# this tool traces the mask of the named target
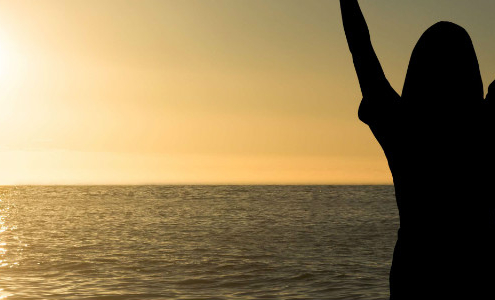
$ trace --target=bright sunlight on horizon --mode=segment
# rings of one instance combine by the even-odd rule
[[[357,117],[360,93],[341,23],[338,1],[308,0],[165,0],[13,1],[0,0],[0,185],[25,184],[390,184],[391,178],[384,155],[369,130]],[[488,32],[495,24],[492,14],[495,4],[489,1],[476,1],[476,7],[460,0],[399,2],[382,0],[364,1],[360,4],[367,18],[375,48],[387,75],[395,89],[400,93],[411,51],[422,32],[437,21],[448,20],[464,26],[472,36],[478,55],[485,85],[495,79],[494,38]]]

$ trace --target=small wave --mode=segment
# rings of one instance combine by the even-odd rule
[[[289,279],[289,280],[293,281],[297,281],[302,280],[311,279],[315,277],[315,275],[311,273],[302,273],[302,274],[295,276]]]
[[[192,279],[188,279],[182,280],[177,282],[177,284],[182,285],[197,285],[210,284],[215,283],[215,280],[203,278],[190,278]]]

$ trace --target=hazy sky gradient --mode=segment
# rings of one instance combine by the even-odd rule
[[[243,183],[392,183],[384,155],[366,126],[357,119],[360,92],[341,24],[338,0],[247,0],[75,1],[0,1],[0,184],[16,184]],[[437,21],[450,20],[466,28],[474,41],[486,87],[495,77],[495,1],[455,0],[431,1],[360,0],[361,5],[368,22],[375,48],[390,81],[400,94],[411,51],[422,32]]]

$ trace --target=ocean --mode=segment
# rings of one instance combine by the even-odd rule
[[[388,277],[398,226],[398,217],[393,186],[17,186],[0,186],[0,299],[93,299],[97,300],[164,299],[306,299],[388,299]]]

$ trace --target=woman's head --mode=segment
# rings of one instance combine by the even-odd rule
[[[415,47],[411,57],[402,93],[402,97],[406,103],[419,108],[435,111],[442,108],[447,110],[469,106],[483,100],[483,86],[477,58],[472,42],[468,34],[461,26],[448,22],[439,22],[428,29],[422,36]]]

